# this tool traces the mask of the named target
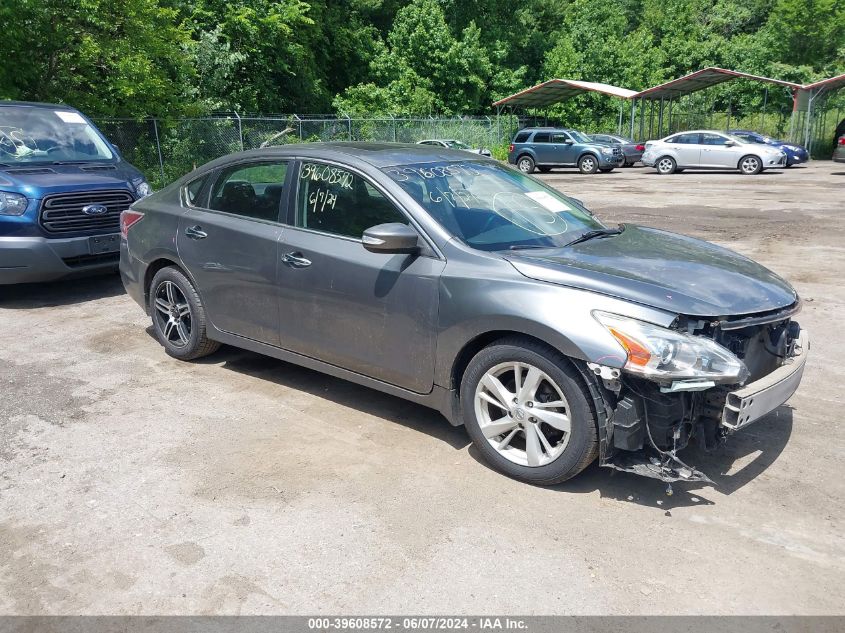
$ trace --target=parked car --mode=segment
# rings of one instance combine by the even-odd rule
[[[0,285],[54,280],[69,276],[116,270],[119,257],[119,216],[133,201],[150,193],[150,187],[140,172],[124,160],[87,117],[77,110],[64,105],[0,101]]]
[[[809,153],[804,147],[784,141],[771,138],[771,137],[747,130],[729,130],[728,134],[734,136],[751,143],[757,143],[769,145],[778,148],[786,154],[786,162],[784,167],[790,167],[794,165],[804,163],[809,160]]]
[[[623,136],[612,134],[591,134],[590,138],[596,142],[621,147],[624,158],[623,166],[626,167],[632,166],[641,160],[645,147],[644,143],[638,142]]]
[[[661,140],[647,142],[642,159],[643,165],[655,167],[659,174],[670,174],[689,169],[737,169],[743,174],[749,175],[758,174],[765,169],[785,167],[786,154],[777,148],[757,143],[752,143],[726,133],[709,130],[697,130],[673,134]]]
[[[845,133],[839,137],[835,146],[834,151],[832,158],[834,162],[845,162]]]
[[[580,172],[586,174],[593,174],[600,171],[606,173],[623,164],[624,160],[621,148],[593,141],[590,137],[576,130],[552,128],[526,128],[517,133],[509,147],[508,162],[515,165],[524,173],[533,173],[536,168],[543,172],[549,172],[553,167],[577,166]]]
[[[223,343],[276,357],[435,408],[455,425],[464,424],[480,453],[495,469],[535,484],[554,484],[574,476],[598,456],[600,464],[669,481],[707,479],[676,454],[695,436],[707,447],[767,414],[789,398],[801,379],[808,348],[807,336],[793,319],[802,304],[791,286],[771,271],[725,248],[661,230],[630,225],[608,228],[579,202],[499,162],[458,151],[414,145],[359,143],[312,143],[254,150],[217,159],[135,204],[123,214],[120,269],[127,292],[151,317],[154,333],[169,355],[187,361],[212,353]]]
[[[418,141],[418,144],[423,145],[435,146],[466,151],[489,157],[492,155],[490,149],[480,148],[474,148],[459,141],[454,139],[427,139],[425,140]]]

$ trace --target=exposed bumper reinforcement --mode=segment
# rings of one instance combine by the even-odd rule
[[[722,425],[731,431],[735,431],[747,426],[763,417],[784,403],[793,395],[801,381],[809,348],[809,338],[806,331],[802,330],[796,348],[796,354],[776,370],[760,379],[728,394],[722,416]]]

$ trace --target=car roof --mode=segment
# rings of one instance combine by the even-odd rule
[[[0,107],[15,106],[31,107],[36,108],[55,110],[57,109],[78,112],[76,109],[65,104],[57,104],[37,102],[18,101],[4,100],[0,100]]]
[[[284,157],[300,156],[304,158],[345,160],[350,163],[365,163],[378,168],[407,164],[450,161],[485,160],[493,160],[480,156],[471,159],[466,151],[449,149],[442,147],[412,143],[362,142],[351,141],[347,142],[317,142],[292,144],[256,149],[229,155],[208,163],[209,168],[240,159],[253,158]]]

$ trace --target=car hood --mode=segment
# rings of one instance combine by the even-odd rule
[[[787,282],[761,265],[732,251],[701,240],[652,228],[627,225],[624,231],[616,236],[594,239],[565,248],[509,253],[506,257],[520,273],[530,278],[606,294],[680,314],[713,317],[752,314],[786,307],[797,301],[797,294]]]
[[[42,197],[51,193],[65,192],[69,190],[81,190],[85,188],[98,189],[133,189],[128,181],[142,176],[136,169],[127,163],[122,162],[82,165],[33,165],[0,169],[0,185],[17,189],[22,193],[34,197]]]

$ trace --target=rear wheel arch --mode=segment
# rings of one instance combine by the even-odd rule
[[[200,296],[202,295],[192,276],[179,262],[174,259],[166,257],[161,257],[152,261],[145,270],[143,288],[144,292],[145,306],[149,309],[149,301],[150,289],[153,279],[158,272],[164,268],[168,267],[172,267],[178,270],[189,279]]]

